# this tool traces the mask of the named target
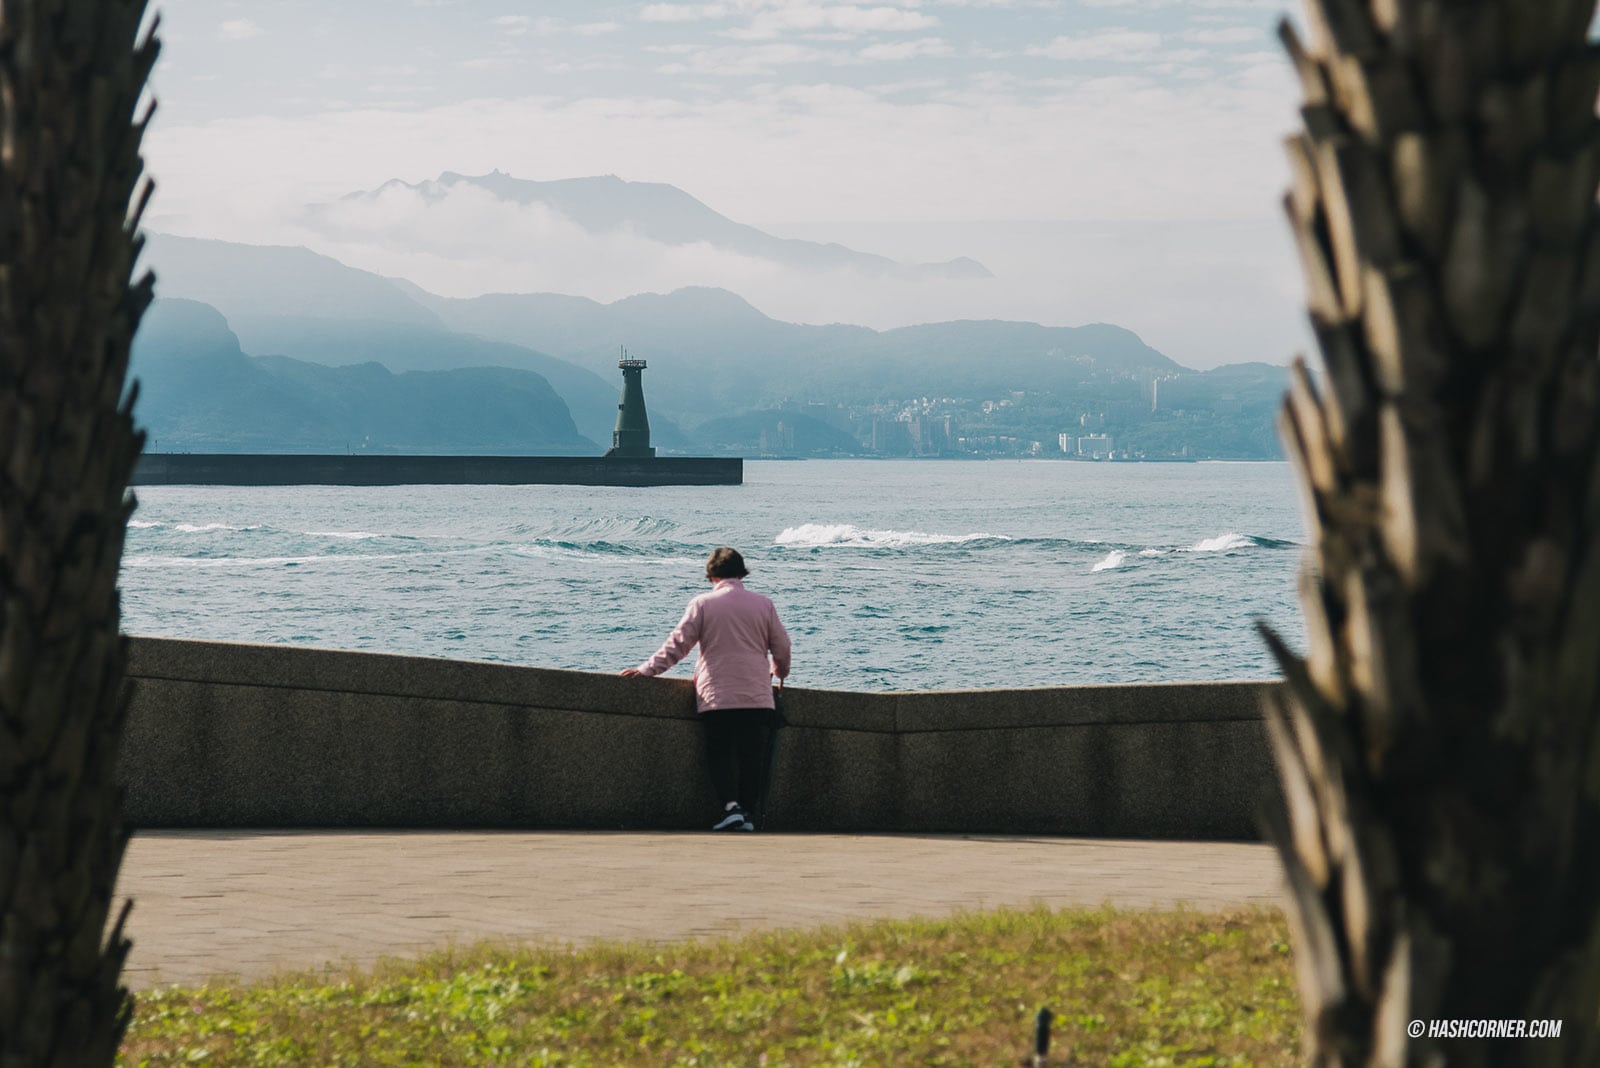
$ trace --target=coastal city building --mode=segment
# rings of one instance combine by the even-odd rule
[[[1111,436],[1103,434],[1081,436],[1077,441],[1077,454],[1081,457],[1087,457],[1095,459],[1110,459],[1112,452],[1113,445]]]

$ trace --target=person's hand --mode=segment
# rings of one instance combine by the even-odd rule
[[[636,668],[628,668],[621,671],[620,675],[624,677],[639,677],[643,674]]]

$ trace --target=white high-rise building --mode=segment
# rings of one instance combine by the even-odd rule
[[[1112,450],[1112,437],[1103,434],[1081,436],[1077,441],[1077,449],[1078,455],[1099,459],[1109,458]]]

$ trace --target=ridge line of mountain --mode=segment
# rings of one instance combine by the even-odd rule
[[[604,301],[582,295],[550,292],[493,291],[470,297],[448,297],[433,292],[407,279],[349,266],[334,257],[302,245],[248,243],[146,230],[145,234],[152,247],[174,242],[183,243],[192,249],[204,246],[238,250],[258,250],[308,256],[349,274],[380,282],[398,291],[441,325],[445,325],[429,308],[430,303],[458,304],[483,301],[538,300],[568,302],[598,309],[627,308],[646,301],[680,300],[706,294],[727,306],[732,305],[768,323],[796,329],[846,329],[880,336],[949,326],[985,324],[1030,328],[1045,331],[1112,330],[1124,333],[1143,345],[1136,333],[1117,324],[1098,321],[1070,326],[1049,325],[1030,320],[989,317],[937,320],[882,329],[854,323],[803,323],[772,317],[736,292],[719,286],[685,285],[666,291],[646,291]],[[1181,373],[1203,373],[1162,355],[1162,360]],[[343,313],[325,318],[352,318]],[[218,302],[199,297],[190,297],[214,304]],[[158,271],[158,293],[163,278]]]

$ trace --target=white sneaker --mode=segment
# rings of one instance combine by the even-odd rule
[[[742,809],[736,805],[727,811],[720,821],[713,825],[712,830],[716,831],[727,830],[740,830],[747,821]]]

